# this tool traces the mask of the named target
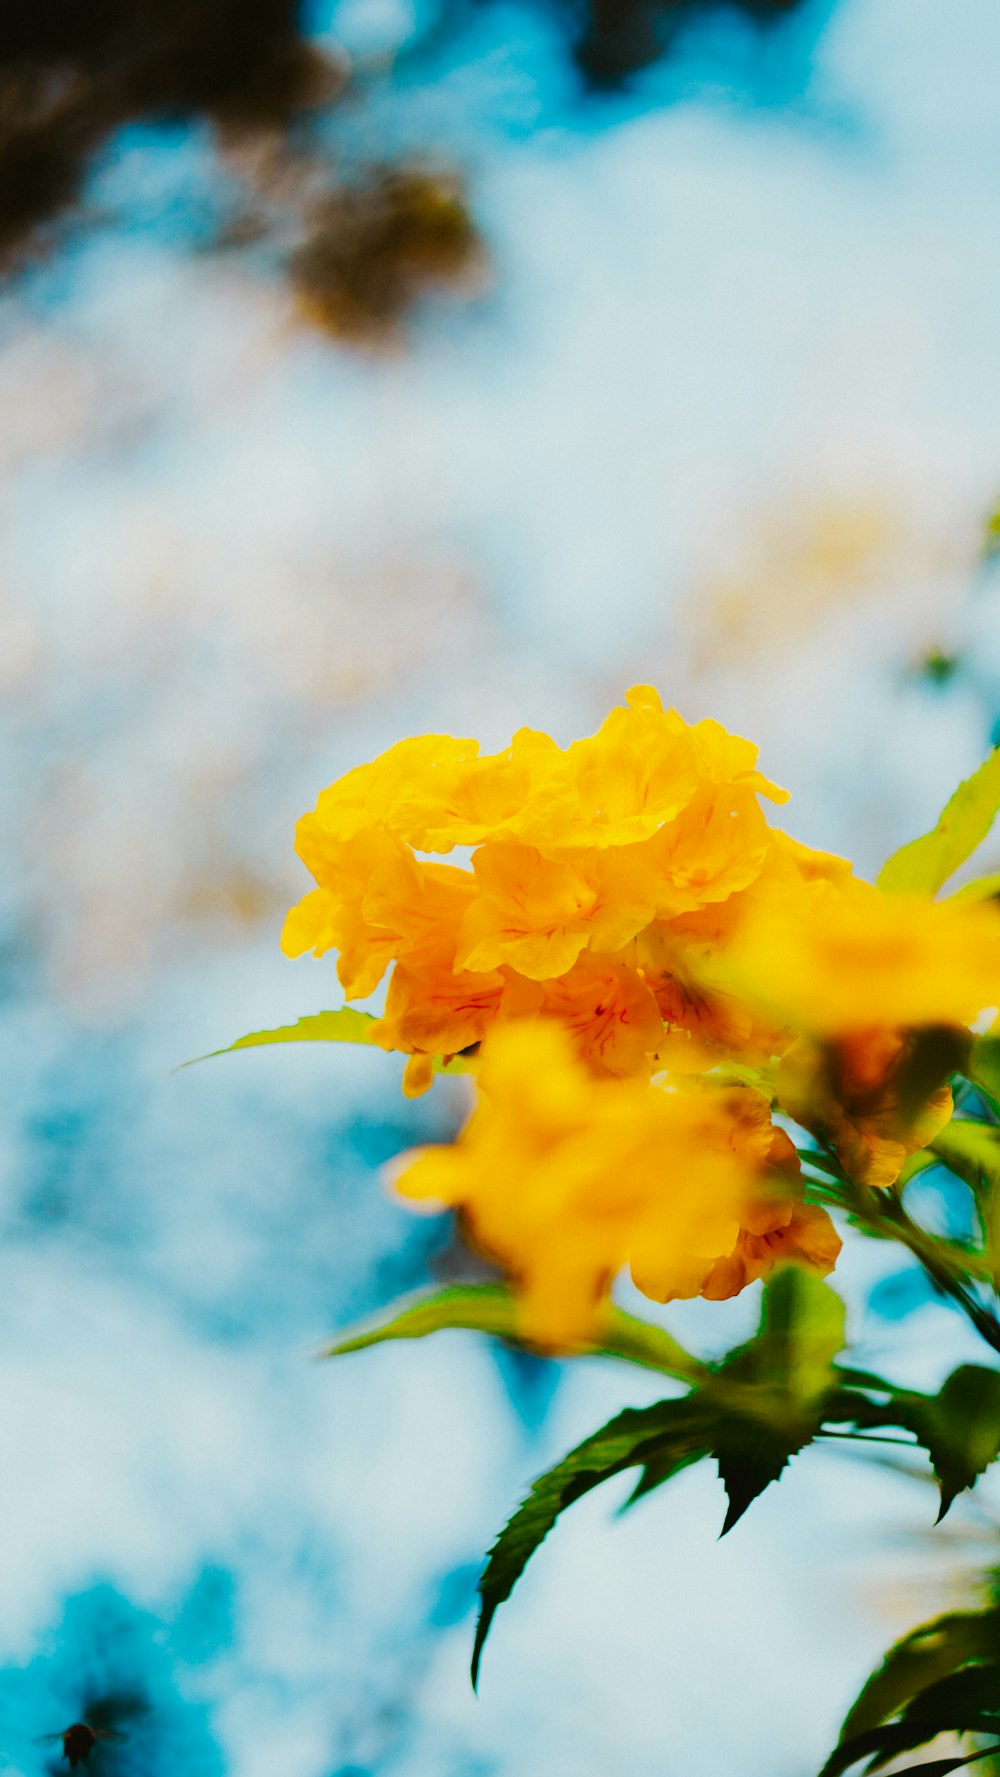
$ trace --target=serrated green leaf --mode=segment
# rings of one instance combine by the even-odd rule
[[[705,1424],[697,1402],[687,1397],[640,1409],[627,1409],[569,1453],[562,1461],[538,1479],[491,1549],[480,1583],[481,1609],[475,1637],[471,1667],[473,1688],[477,1685],[482,1653],[496,1609],[509,1597],[530,1558],[552,1528],[560,1514],[583,1495],[629,1467],[643,1466],[651,1456],[672,1465],[672,1474],[700,1459],[706,1453]]]
[[[248,1048],[286,1043],[329,1042],[371,1046],[373,1042],[372,1032],[378,1021],[373,1015],[352,1007],[345,1007],[302,1017],[293,1024],[246,1034],[229,1045],[179,1064],[175,1072],[213,1058]],[[435,1059],[435,1071],[441,1073],[464,1073],[474,1071],[475,1062],[471,1056],[457,1056]]]
[[[754,1339],[730,1355],[700,1393],[706,1408],[716,1410],[710,1444],[729,1500],[722,1535],[733,1528],[753,1500],[782,1473],[791,1456],[807,1445],[820,1429],[825,1403],[839,1381],[832,1361],[844,1343],[844,1306],[836,1292],[809,1270],[790,1264],[775,1271],[764,1288],[759,1329]]]
[[[726,1492],[728,1504],[720,1535],[724,1536],[734,1527],[754,1500],[772,1483],[779,1479],[790,1458],[802,1445],[796,1441],[794,1448],[789,1448],[789,1439],[770,1426],[734,1420],[718,1429],[713,1441],[718,1470]]]
[[[246,1034],[225,1047],[207,1053],[180,1064],[178,1071],[206,1060],[247,1048],[285,1043],[312,1042],[338,1042],[371,1045],[371,1030],[377,1021],[372,1015],[351,1007],[304,1016],[292,1024]]]
[[[948,1377],[936,1397],[909,1395],[898,1400],[899,1422],[908,1426],[928,1451],[940,1487],[941,1505],[937,1521],[943,1518],[958,1493],[972,1487],[978,1477],[1000,1455],[1000,1371],[976,1365],[962,1365]]]
[[[975,772],[960,784],[942,812],[933,830],[902,847],[887,860],[877,878],[878,887],[890,893],[934,895],[972,853],[989,832],[1000,804],[1000,749],[995,749]]]
[[[984,1612],[952,1613],[922,1625],[905,1635],[888,1650],[881,1664],[864,1685],[844,1721],[840,1737],[845,1740],[871,1728],[897,1713],[912,1697],[943,1676],[963,1666],[967,1660],[992,1651],[997,1646],[997,1623]]]
[[[516,1295],[507,1285],[498,1283],[449,1287],[424,1294],[372,1323],[343,1333],[320,1354],[325,1357],[341,1356],[393,1340],[421,1338],[442,1330],[461,1329],[481,1332],[518,1344]],[[691,1380],[705,1373],[705,1367],[665,1330],[609,1305],[602,1311],[595,1332],[595,1339],[585,1355],[615,1357],[678,1379]]]

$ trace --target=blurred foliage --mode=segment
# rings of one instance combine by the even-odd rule
[[[478,238],[455,177],[435,176],[412,168],[373,168],[364,182],[331,194],[316,213],[312,234],[291,259],[291,278],[305,312],[332,333],[362,338],[369,333],[377,335],[398,322],[410,303],[426,289],[458,279],[477,260]]]
[[[238,209],[219,230],[218,243],[230,248],[274,236],[305,318],[336,335],[368,342],[395,331],[410,303],[429,287],[452,284],[481,262],[480,242],[455,171],[430,171],[412,156],[405,164],[342,170],[307,119],[328,114],[348,91],[354,107],[364,100],[364,76],[354,76],[345,56],[311,41],[301,0],[97,0],[87,8],[72,0],[8,0],[0,16],[0,268],[15,269],[58,241],[53,225],[79,208],[94,159],[116,131],[131,123],[205,120],[214,127],[245,184]],[[764,26],[795,10],[796,0],[641,0],[551,0],[585,81],[611,85],[663,55],[700,13],[736,11]],[[469,0],[448,0],[425,38],[435,48],[457,39],[472,10]]]
[[[943,1735],[960,1748],[940,1758],[892,1767],[898,1773],[939,1777],[988,1758],[990,1771],[1000,1750],[1000,1577],[995,1571],[986,1576],[983,1601],[978,1609],[949,1612],[907,1633],[891,1648],[862,1690],[843,1723],[839,1741],[820,1777],[838,1777],[863,1763],[865,1771],[876,1772],[898,1757],[927,1746]]]

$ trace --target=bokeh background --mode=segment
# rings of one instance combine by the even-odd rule
[[[1000,496],[1000,19],[995,0],[582,0],[177,0],[7,0],[0,23],[0,825],[0,1224],[0,1761],[25,1775],[58,1767],[33,1739],[87,1713],[131,1734],[98,1758],[121,1777],[608,1777],[811,1777],[882,1646],[953,1596],[979,1530],[972,1505],[932,1539],[929,1489],[831,1450],[806,1453],[723,1543],[720,1483],[699,1468],[617,1523],[613,1487],[576,1506],[496,1624],[477,1702],[466,1677],[480,1555],[534,1473],[613,1410],[656,1397],[654,1380],[592,1361],[569,1367],[503,1352],[464,1334],[317,1364],[324,1335],[463,1265],[444,1222],[411,1218],[384,1193],[378,1168],[400,1148],[457,1126],[461,1082],[407,1105],[394,1058],[317,1046],[244,1053],[172,1075],[188,1056],[339,1001],[333,966],[280,957],[280,919],[306,881],[291,849],[294,820],[337,774],[408,732],[448,729],[499,747],[522,722],[568,738],[591,729],[634,680],[654,681],[690,720],[711,713],[761,743],[765,769],[792,789],[788,829],[867,868],[925,825],[988,746],[1000,713],[1000,589],[987,522]],[[897,1255],[870,1248],[844,1260],[854,1336],[898,1376],[931,1383],[964,1353],[963,1335]],[[665,1321],[704,1350],[721,1349],[754,1321],[754,1302],[670,1309]]]

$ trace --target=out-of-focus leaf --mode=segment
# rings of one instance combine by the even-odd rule
[[[865,1774],[881,1769],[889,1760],[929,1742],[941,1733],[955,1731],[970,1731],[983,1734],[997,1734],[1000,1730],[1000,1723],[995,1715],[985,1715],[958,1729],[949,1720],[932,1727],[926,1721],[910,1719],[891,1723],[869,1730],[839,1744],[821,1770],[819,1777],[838,1777],[866,1759]],[[913,1768],[916,1774],[923,1768],[918,1766]]]
[[[928,1761],[906,1767],[896,1773],[896,1777],[950,1777],[950,1774],[981,1759],[995,1755],[1000,1749],[1000,1741],[996,1745],[983,1748],[966,1755]]]
[[[903,1718],[931,1726],[934,1732],[942,1732],[941,1723],[952,1731],[963,1732],[989,1715],[997,1716],[1000,1693],[1000,1667],[995,1660],[971,1664],[946,1674],[918,1692],[903,1709]]]
[[[845,1307],[837,1292],[813,1272],[801,1266],[785,1266],[776,1271],[763,1293],[758,1351],[762,1363],[770,1367],[790,1396],[809,1406],[831,1385],[833,1360],[843,1347],[845,1334]]]
[[[247,1048],[285,1043],[318,1042],[344,1043],[370,1046],[373,1042],[372,1032],[378,1021],[373,1015],[350,1006],[301,1017],[296,1023],[244,1035],[229,1045],[182,1063],[176,1071],[206,1060]],[[475,1063],[471,1056],[458,1055],[447,1059],[436,1058],[435,1072],[460,1073],[473,1071]]]
[[[989,514],[984,523],[982,537],[982,554],[984,562],[991,562],[1000,551],[1000,506]]]
[[[982,1234],[982,1251],[950,1247],[947,1252],[951,1263],[975,1276],[997,1283],[1000,1278],[1000,1126],[971,1119],[953,1117],[931,1144],[931,1150],[954,1174],[968,1185],[973,1193]]]
[[[590,1490],[630,1467],[643,1465],[652,1455],[673,1475],[706,1454],[704,1417],[696,1400],[686,1397],[641,1409],[627,1409],[568,1454],[559,1464],[535,1481],[527,1497],[505,1527],[492,1548],[480,1583],[481,1607],[471,1663],[473,1687],[477,1685],[482,1653],[496,1609],[509,1597],[530,1558],[552,1528],[559,1514]]]
[[[985,1186],[993,1186],[1000,1178],[1000,1126],[970,1119],[953,1117],[930,1144],[930,1148],[946,1166],[969,1184],[978,1195]]]
[[[938,1394],[910,1408],[910,1426],[928,1450],[941,1490],[940,1522],[958,1493],[972,1487],[978,1477],[1000,1455],[1000,1371],[976,1365],[962,1365],[947,1378]]]
[[[902,847],[887,860],[878,876],[878,886],[887,892],[907,894],[935,894],[971,854],[988,834],[1000,804],[1000,749],[995,749],[977,770],[959,786],[942,812],[933,830]]]
[[[960,1668],[967,1660],[998,1650],[998,1623],[985,1612],[964,1612],[945,1615],[906,1634],[888,1650],[881,1664],[865,1684],[844,1720],[841,1737],[845,1740],[871,1728],[890,1717],[919,1692],[942,1677]]]
[[[996,1106],[1000,1107],[1000,1038],[986,1035],[974,1039],[965,1071],[969,1080],[989,1097]]]
[[[498,1283],[448,1287],[421,1296],[373,1323],[347,1331],[322,1351],[325,1357],[341,1356],[393,1340],[416,1339],[447,1329],[463,1329],[481,1332],[519,1344],[515,1295],[507,1285]],[[665,1330],[608,1305],[602,1312],[594,1341],[585,1354],[619,1358],[675,1378],[689,1381],[705,1373],[705,1367]]]
[[[949,899],[958,902],[973,903],[1000,897],[1000,873],[990,873],[985,876],[972,880],[953,892]]]

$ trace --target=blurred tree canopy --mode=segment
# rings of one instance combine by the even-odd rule
[[[94,159],[116,131],[129,124],[206,120],[229,148],[267,144],[270,180],[249,176],[246,208],[228,242],[281,235],[281,259],[309,317],[334,332],[359,337],[393,328],[419,290],[461,275],[478,256],[478,236],[454,175],[418,165],[372,167],[350,177],[338,172],[308,118],[324,118],[355,86],[349,62],[310,36],[308,8],[299,0],[95,0],[6,0],[0,19],[0,269],[8,275],[57,245],[59,222],[76,217]],[[736,12],[764,27],[799,8],[799,0],[534,0],[553,14],[585,86],[615,85],[667,52],[698,15]],[[488,0],[447,0],[423,35],[438,47],[455,39],[473,11]]]

